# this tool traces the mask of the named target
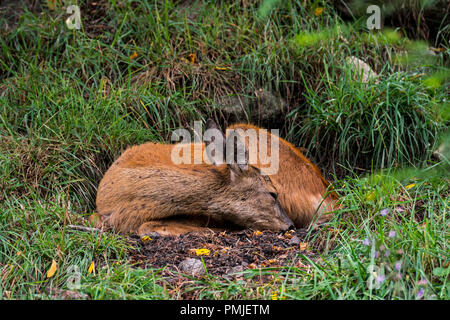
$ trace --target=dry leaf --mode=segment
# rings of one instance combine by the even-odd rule
[[[47,0],[47,5],[48,9],[52,11],[56,9],[56,0]]]
[[[189,54],[190,61],[193,65],[194,64],[196,60],[196,56],[193,52],[192,54]]]
[[[335,229],[336,228],[331,228],[331,227],[327,230],[331,233],[337,233],[341,232],[341,230],[337,228]]]
[[[138,54],[135,50],[133,53],[129,58],[132,60],[138,57]]]
[[[301,242],[300,245],[300,250],[305,251],[307,249],[308,245],[308,243],[306,242]]]
[[[230,247],[223,247],[220,251],[220,253],[226,254],[230,249]]]
[[[95,265],[93,261],[92,261],[88,270],[88,274],[90,274],[94,271]]]
[[[190,249],[191,254],[192,253],[194,253],[198,256],[205,255],[210,255],[210,250],[203,248],[199,249]]]
[[[291,230],[287,231],[284,235],[286,235],[284,236],[290,239],[292,239],[294,235],[295,231],[296,230]]]
[[[317,9],[316,7],[314,14],[316,15],[314,16],[319,16],[323,13],[324,9],[324,8],[319,7]]]
[[[49,278],[53,276],[57,270],[57,264],[55,260],[53,258],[51,266],[47,272],[47,278]]]

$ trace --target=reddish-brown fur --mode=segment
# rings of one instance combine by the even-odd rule
[[[149,143],[129,148],[114,163],[106,173],[98,187],[97,206],[99,220],[120,232],[137,232],[142,235],[154,231],[164,234],[178,234],[212,226],[224,227],[227,220],[238,225],[278,230],[285,228],[293,222],[297,228],[307,226],[318,212],[319,222],[325,221],[329,215],[320,215],[336,209],[336,193],[331,193],[326,197],[329,183],[323,178],[318,168],[313,164],[294,146],[279,137],[279,171],[269,177],[260,175],[258,169],[264,170],[264,166],[258,163],[238,175],[238,179],[230,179],[230,167],[226,165],[215,166],[208,160],[201,164],[183,165],[173,165],[171,154],[174,145]],[[278,193],[278,202],[284,210],[280,213],[275,204],[270,203],[268,193]],[[260,128],[246,124],[237,124],[228,128],[245,130],[253,129],[259,132]],[[285,210],[292,222],[287,221],[283,216]],[[205,145],[196,145],[204,150]],[[191,144],[192,158],[194,145]],[[270,154],[270,140],[268,149]]]
[[[153,231],[157,231],[164,234],[176,234],[194,230],[199,227],[209,226],[211,221],[216,226],[223,226],[228,220],[240,226],[277,230],[285,230],[294,225],[287,216],[278,201],[271,195],[277,192],[269,178],[260,174],[260,170],[252,166],[242,169],[236,164],[215,165],[206,163],[187,165],[174,165],[170,156],[174,145],[150,143],[141,145],[132,147],[125,151],[108,170],[99,185],[97,197],[97,209],[100,222],[105,223],[120,232],[137,232],[141,235]],[[205,145],[197,145],[203,150]],[[192,143],[191,150],[195,147]]]
[[[337,195],[334,191],[327,194],[327,190],[329,183],[322,175],[318,167],[305,157],[300,151],[300,149],[283,139],[279,138],[279,165],[278,172],[270,177],[278,193],[278,199],[288,215],[294,223],[296,227],[306,227],[313,219],[315,214],[319,212],[318,222],[324,222],[331,217],[325,213],[335,210],[339,207],[336,203]],[[262,129],[250,124],[234,124],[226,129],[241,129],[245,131],[249,129],[255,130],[259,132]],[[270,140],[267,139],[268,149],[270,151]],[[254,165],[263,169],[265,166],[258,164]],[[272,135],[267,131],[270,137],[276,137]]]

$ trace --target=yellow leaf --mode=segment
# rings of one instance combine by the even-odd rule
[[[406,188],[408,190],[412,188],[417,184],[413,183],[408,185],[404,188]]]
[[[196,55],[193,53],[191,54],[189,54],[190,61],[192,64],[195,63],[196,59]]]
[[[92,261],[88,270],[88,274],[90,274],[94,271],[95,265],[93,261]]]
[[[197,256],[204,255],[208,255],[210,254],[210,250],[202,248],[203,249],[196,249],[195,252]]]
[[[319,7],[317,9],[316,7],[314,14],[316,15],[314,16],[319,16],[323,13],[324,9],[324,8]]]
[[[293,238],[295,232],[294,230],[290,230],[290,231],[285,232],[285,236],[290,239]]]
[[[222,67],[216,66],[215,69],[218,70],[230,70],[230,68],[228,67]]]
[[[262,232],[257,230],[256,232],[255,230],[253,234],[256,236],[259,236],[263,234]]]
[[[152,240],[153,239],[148,236],[144,236],[140,239],[144,242],[147,242]]]
[[[132,60],[138,57],[138,54],[135,50],[132,55],[130,57],[131,61]]]
[[[57,264],[55,260],[53,258],[51,266],[47,272],[47,278],[48,278],[52,277],[55,273],[57,269]]]
[[[272,300],[278,300],[278,295],[275,291],[272,295]]]

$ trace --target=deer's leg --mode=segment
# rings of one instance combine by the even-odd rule
[[[226,230],[224,225],[208,225],[203,217],[193,218],[195,217],[176,217],[178,218],[155,220],[146,222],[141,225],[138,229],[138,235],[141,237],[149,235],[153,232],[156,232],[163,236],[176,236],[190,232],[195,232],[202,233],[214,231],[222,231]]]
[[[190,232],[196,231],[197,232],[203,232],[211,229],[201,227],[189,226],[184,225],[180,223],[173,221],[165,221],[161,220],[159,221],[153,221],[147,222],[141,225],[138,229],[138,235],[141,237],[148,235],[150,235],[154,232],[156,232],[162,236],[176,236]]]

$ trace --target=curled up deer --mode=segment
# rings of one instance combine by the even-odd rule
[[[337,194],[327,192],[328,183],[322,176],[318,168],[302,155],[298,149],[284,140],[260,128],[244,124],[237,124],[229,128],[233,133],[225,136],[212,120],[207,120],[204,143],[172,144],[147,143],[129,148],[113,163],[104,176],[98,188],[96,222],[125,233],[135,232],[142,236],[154,232],[164,235],[173,235],[212,228],[238,227],[284,231],[297,227],[307,226],[315,217],[318,222],[329,220],[329,213],[336,209]],[[262,149],[269,155],[277,155],[279,159],[276,171],[261,156]],[[183,161],[174,160],[174,154],[179,155],[179,149],[186,153]],[[202,155],[200,161],[194,158],[196,154]]]

